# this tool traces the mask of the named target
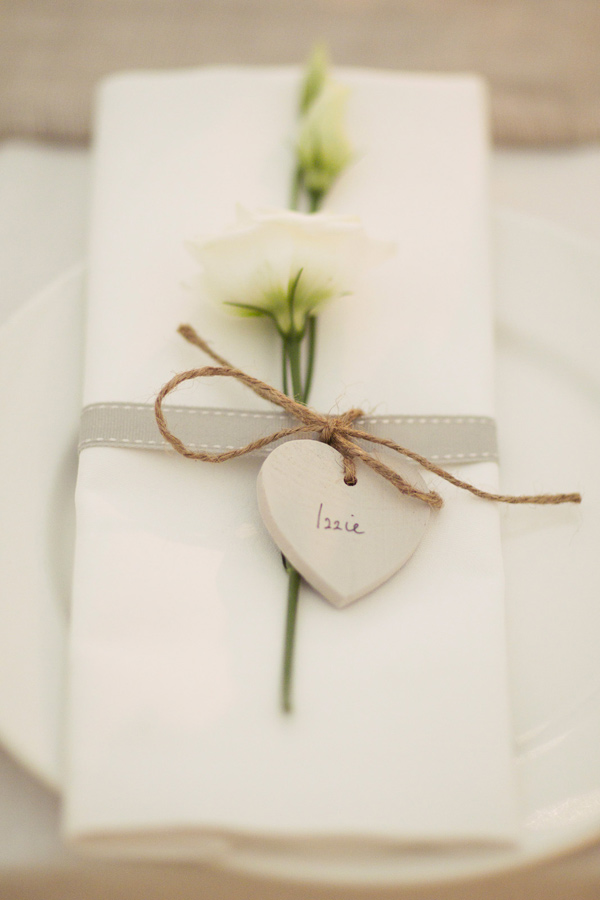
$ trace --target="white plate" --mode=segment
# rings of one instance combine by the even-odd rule
[[[61,734],[68,607],[73,539],[73,493],[77,461],[76,452],[81,386],[81,351],[83,320],[83,265],[72,269],[25,306],[0,329],[0,420],[3,424],[0,451],[0,681],[0,738],[12,754],[47,784],[58,789],[61,769]]]
[[[503,510],[511,665],[518,773],[522,790],[523,836],[517,849],[449,852],[419,852],[347,858],[290,850],[270,856],[233,851],[222,859],[229,867],[284,877],[358,884],[431,882],[509,869],[573,849],[600,837],[600,655],[597,650],[600,633],[600,401],[600,253],[594,248],[548,225],[503,211],[494,220],[498,294],[498,416],[504,489],[512,493],[581,490],[585,498],[581,508],[508,508]],[[0,333],[0,413],[2,420],[0,507],[2,511],[0,633],[0,737],[16,757],[48,785],[60,790],[63,681],[72,536],[72,505],[81,364],[83,266],[68,273],[22,310]]]

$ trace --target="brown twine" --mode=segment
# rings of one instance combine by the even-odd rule
[[[441,496],[435,491],[422,491],[410,484],[395,471],[360,447],[355,441],[361,440],[384,446],[414,461],[424,468],[455,486],[483,499],[511,504],[555,505],[565,503],[581,503],[580,493],[528,495],[506,495],[487,492],[459,479],[422,456],[387,439],[353,427],[353,422],[363,414],[360,409],[352,409],[340,415],[324,415],[304,405],[264,382],[241,371],[211,349],[190,325],[183,325],[177,330],[185,339],[196,346],[218,363],[219,367],[209,366],[188,370],[175,376],[163,386],[156,399],[155,414],[160,433],[175,450],[186,458],[216,463],[239,457],[286,437],[308,433],[319,434],[321,440],[329,444],[342,455],[344,467],[344,481],[348,484],[356,484],[356,460],[360,460],[393,485],[404,495],[423,501],[433,508],[439,508],[444,504]],[[278,406],[296,418],[300,424],[280,430],[241,447],[218,453],[190,450],[168,428],[162,407],[165,397],[185,381],[197,378],[216,376],[232,377],[246,385],[259,396]]]

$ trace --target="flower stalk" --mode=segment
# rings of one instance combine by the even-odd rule
[[[316,339],[317,317],[313,316],[308,319],[307,327],[303,336],[293,335],[284,340],[284,355],[287,364],[284,364],[284,392],[306,405],[313,376]],[[288,576],[288,586],[281,687],[281,708],[284,713],[290,713],[292,709],[292,682],[297,613],[301,575],[286,559],[285,565]],[[307,346],[305,375],[303,380],[301,362],[303,345],[306,341]],[[291,382],[291,394],[288,388],[287,365],[288,363]]]
[[[329,79],[327,51],[323,45],[317,45],[308,64],[300,96],[300,128],[296,150],[297,162],[292,180],[290,203],[291,209],[298,210],[304,200],[311,214],[318,212],[332,184],[349,162],[352,155],[350,145],[345,133],[343,121],[347,91]],[[283,391],[289,394],[288,365],[293,399],[307,404],[313,378],[317,332],[317,320],[315,315],[309,315],[301,335],[293,332],[283,336]],[[292,682],[296,627],[301,576],[286,559],[285,563],[288,574],[288,586],[281,691],[281,708],[284,713],[292,712]],[[301,355],[304,341],[306,341],[306,374],[303,382],[301,371]],[[295,292],[300,274],[290,295],[290,321],[294,321],[293,311]]]

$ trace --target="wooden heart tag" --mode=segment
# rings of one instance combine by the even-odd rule
[[[430,516],[430,509],[427,504],[403,495],[387,481],[360,462],[357,468],[357,483],[351,486],[344,483],[342,459],[338,451],[325,443],[311,440],[298,440],[282,444],[270,453],[259,472],[257,489],[259,508],[267,530],[283,554],[309,583],[336,607],[343,607],[372,591],[389,578],[407,562],[422,539]],[[393,466],[407,481],[423,490],[428,489],[413,464],[398,458]]]

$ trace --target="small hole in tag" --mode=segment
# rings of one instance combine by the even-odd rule
[[[346,485],[351,487],[356,485],[357,484],[357,480],[356,476],[347,476],[344,478],[344,482]]]

